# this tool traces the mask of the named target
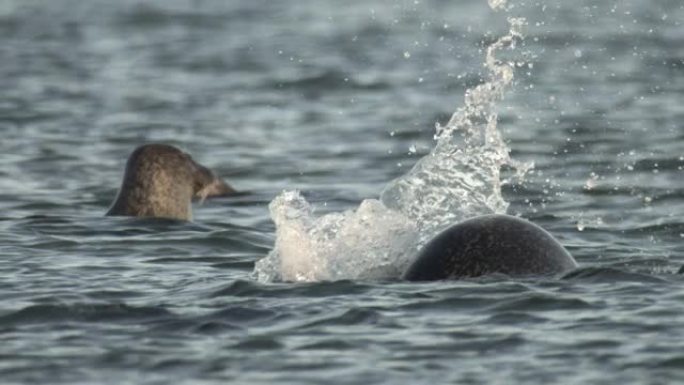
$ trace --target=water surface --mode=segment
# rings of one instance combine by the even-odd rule
[[[0,160],[0,377],[3,383],[67,384],[180,383],[393,383],[569,383],[673,384],[684,379],[684,277],[675,273],[684,262],[684,45],[684,7],[679,0],[516,3],[509,13],[493,12],[483,0],[457,1],[301,1],[26,1],[0,2]],[[276,238],[267,205],[284,189],[298,188],[320,214],[355,209],[363,199],[377,198],[387,182],[405,173],[434,146],[434,123],[444,123],[463,102],[464,90],[485,80],[484,47],[507,31],[507,15],[527,17],[527,35],[522,46],[501,56],[528,63],[516,70],[516,82],[499,105],[499,127],[514,159],[536,165],[523,181],[503,186],[508,212],[528,218],[556,235],[583,267],[561,278],[522,280],[494,277],[455,282],[409,283],[393,280],[348,280],[306,283],[262,283],[253,278],[254,263],[268,254]],[[126,158],[135,146],[149,141],[178,145],[248,194],[196,204],[194,223],[103,217],[118,188]]]

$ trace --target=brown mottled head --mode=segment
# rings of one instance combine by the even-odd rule
[[[196,162],[186,153],[172,146],[160,144],[149,144],[138,147],[130,156],[127,162],[122,184],[117,197],[106,215],[117,216],[160,217],[182,220],[192,220],[191,202],[193,198],[204,199],[211,196],[225,196],[237,193],[232,188],[216,176],[212,171]]]

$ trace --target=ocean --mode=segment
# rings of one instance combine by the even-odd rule
[[[5,384],[588,384],[671,384],[684,382],[684,275],[677,273],[684,264],[684,8],[681,0],[566,1],[486,0],[302,0],[298,1],[138,0],[0,0],[0,347],[0,383]],[[424,242],[445,225],[493,211],[524,217],[551,232],[573,255],[581,267],[562,276],[516,279],[499,275],[453,281],[407,282],[399,278],[402,268]],[[119,187],[128,154],[143,143],[167,143],[183,149],[245,194],[195,203],[193,222],[104,216]],[[511,38],[494,51],[487,49],[507,35]],[[282,269],[294,259],[294,275]],[[396,189],[404,183],[420,189]]]

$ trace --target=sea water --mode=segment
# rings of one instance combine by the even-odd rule
[[[0,379],[1,384],[317,384],[516,383],[669,384],[683,381],[684,279],[676,273],[684,263],[684,146],[683,5],[681,1],[509,1],[495,11],[485,0],[279,1],[99,0],[11,1],[0,1]],[[563,277],[519,280],[495,277],[450,282],[408,283],[396,279],[419,245],[444,226],[475,214],[503,211],[529,219],[551,232],[576,258],[581,268]],[[103,216],[117,193],[128,153],[144,142],[163,142],[181,147],[246,194],[194,204],[194,223]],[[295,256],[288,273],[273,254]],[[491,67],[492,63],[514,76],[509,84]],[[276,262],[260,275],[255,273],[266,260]],[[478,85],[505,84],[495,90]],[[527,20],[512,30],[511,21]],[[471,115],[469,105],[483,112]]]

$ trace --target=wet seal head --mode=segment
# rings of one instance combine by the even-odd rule
[[[106,216],[125,216],[154,217],[184,220],[192,220],[192,198],[203,200],[208,197],[233,195],[237,192],[218,177],[209,169],[195,162],[190,155],[173,146],[161,144],[147,144],[136,148],[128,158],[121,186],[116,198]]]
[[[569,271],[578,267],[577,263],[565,248],[550,234],[540,227],[528,221],[512,216],[495,214],[476,217],[454,225],[443,231],[426,244],[402,277],[407,280],[418,281],[467,278],[499,273],[514,277],[553,275]]]

